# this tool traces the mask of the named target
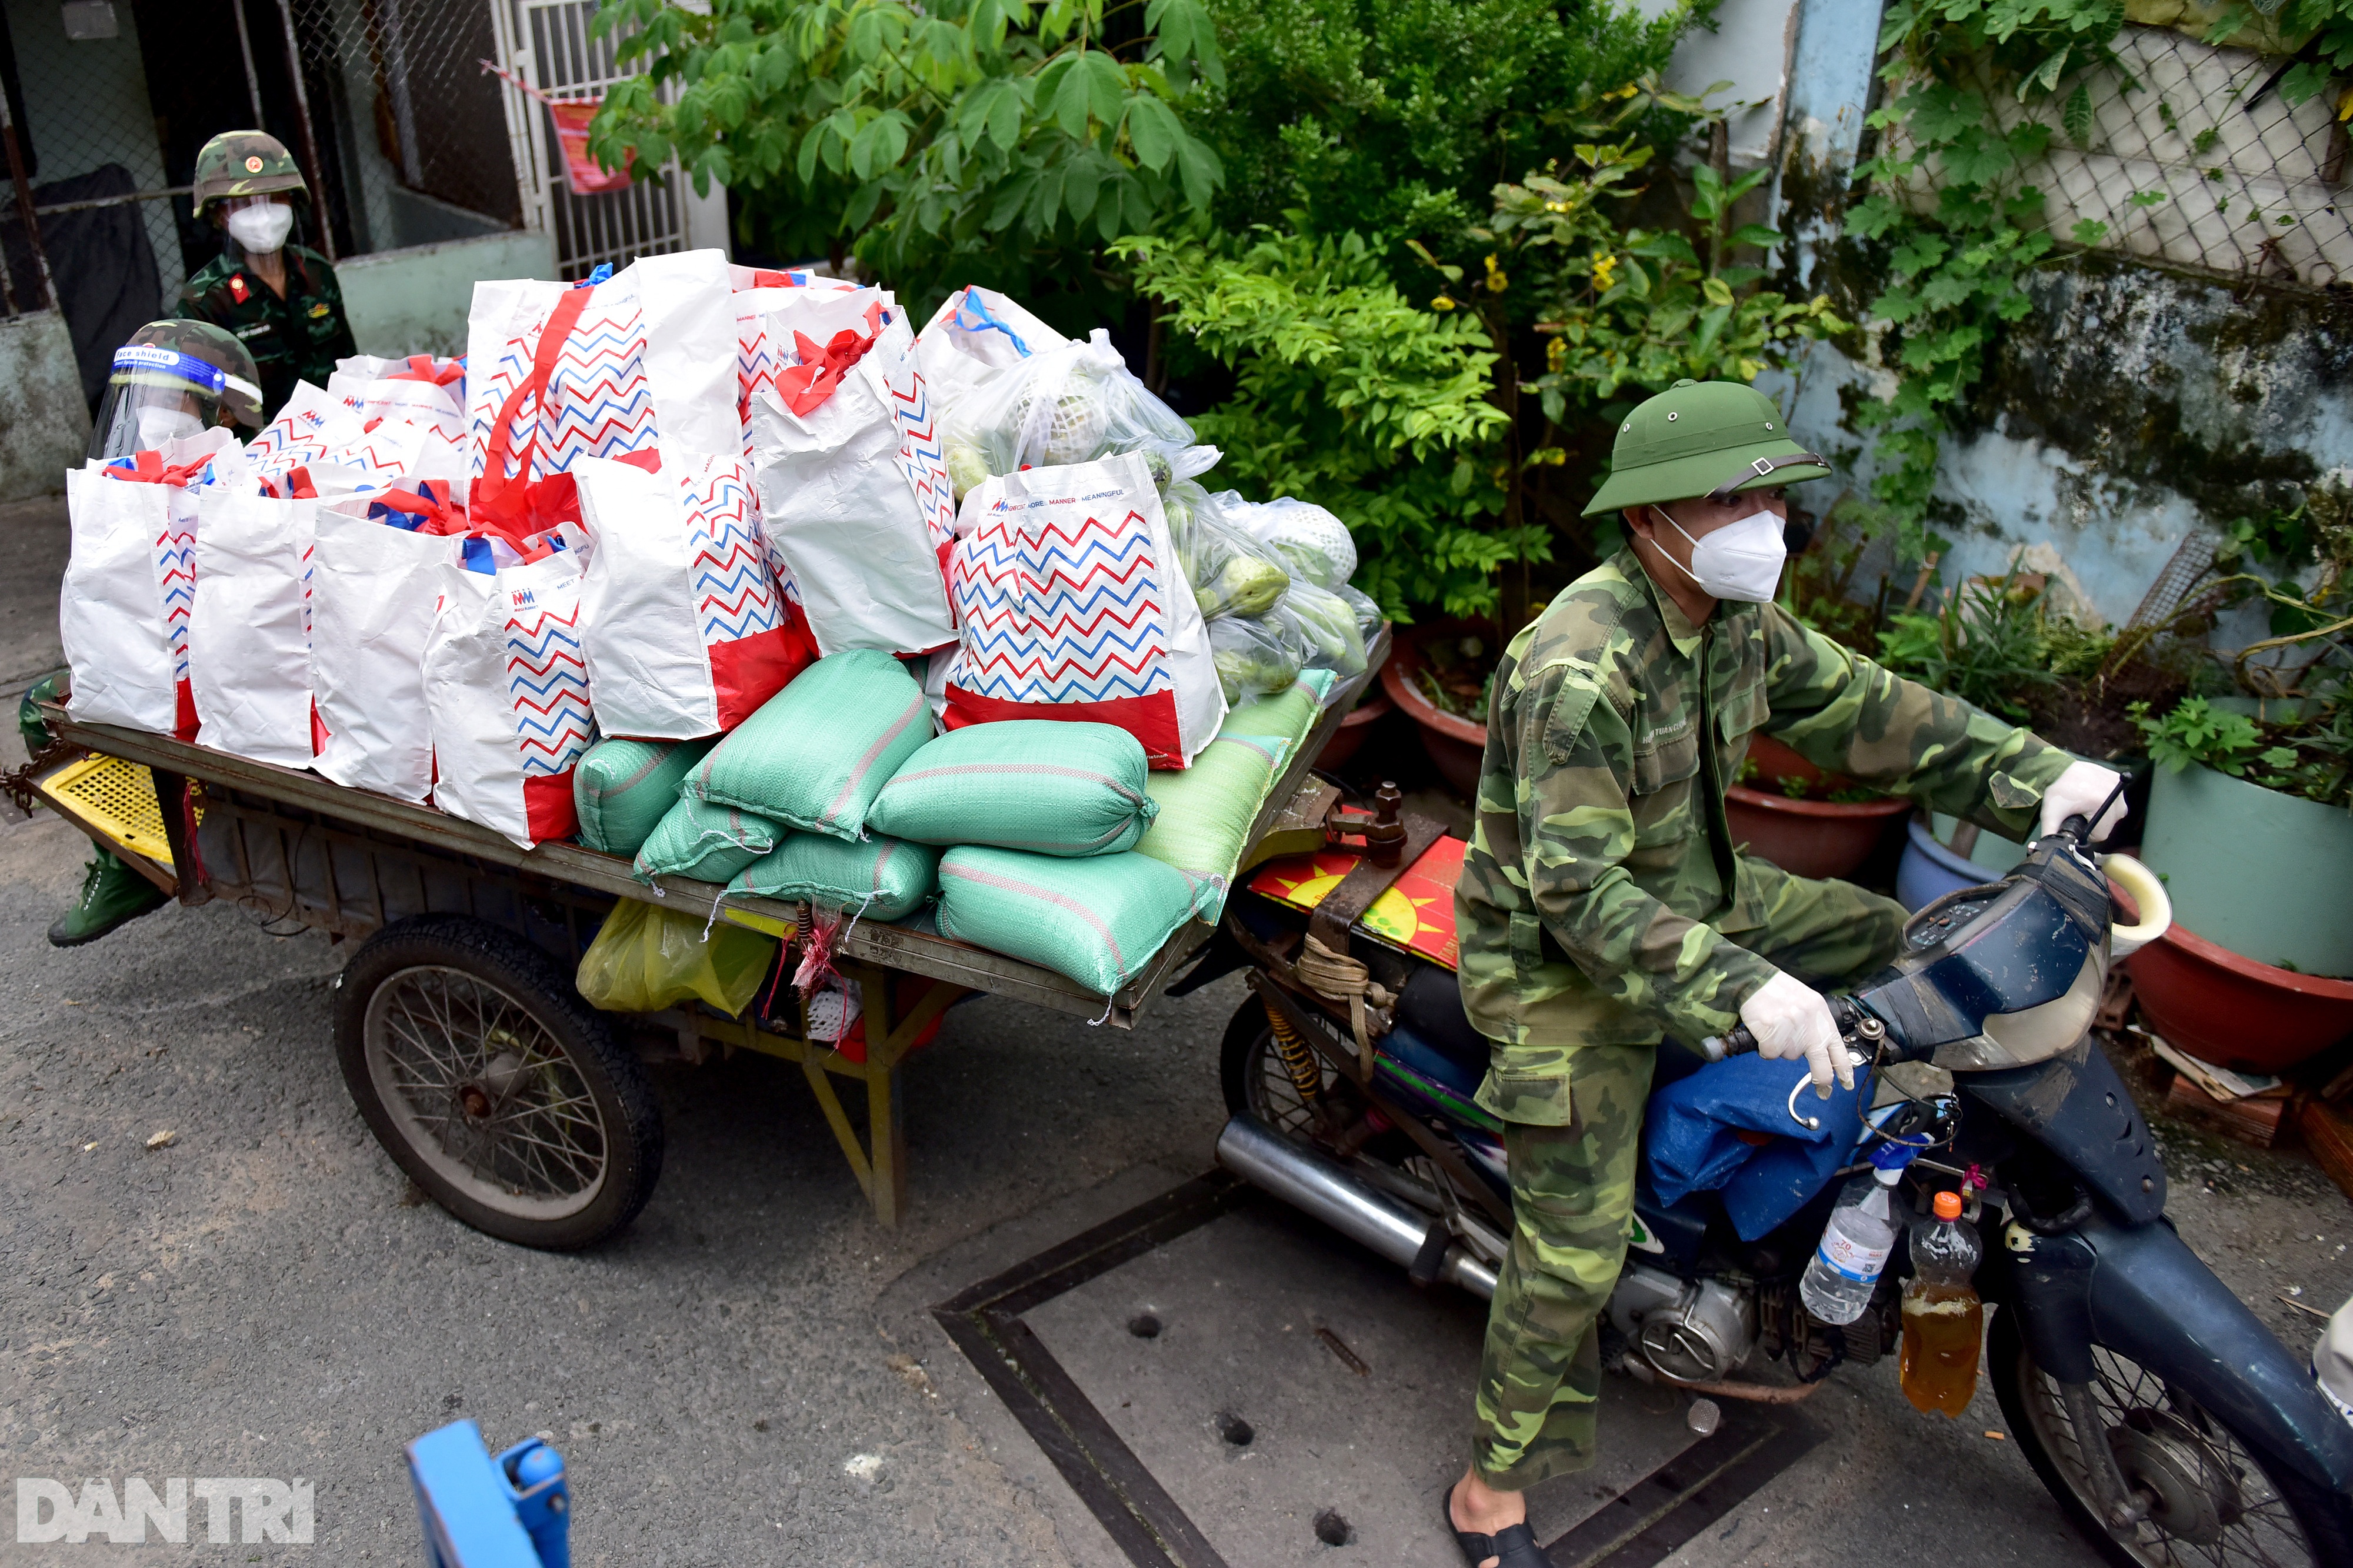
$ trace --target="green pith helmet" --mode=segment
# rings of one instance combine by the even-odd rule
[[[1626,417],[1615,437],[1609,477],[1583,511],[1587,517],[1632,507],[1787,484],[1830,476],[1831,468],[1789,437],[1779,410],[1771,399],[1746,384],[1720,381],[1700,382],[1685,379],[1641,404]]]
[[[224,198],[281,192],[296,192],[305,204],[311,195],[297,163],[286,147],[276,139],[259,130],[224,132],[211,138],[200,151],[195,161],[193,186],[194,216],[202,221],[212,204]]]
[[[257,430],[263,421],[259,374],[250,353],[233,334],[208,322],[168,318],[144,325],[114,354],[107,387],[94,423],[89,457],[102,461],[156,447],[171,437],[194,435],[213,425],[231,421]]]

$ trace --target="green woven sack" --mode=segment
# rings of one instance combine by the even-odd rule
[[[931,716],[920,686],[891,655],[874,650],[852,650],[820,658],[717,744],[684,779],[681,794],[713,804],[733,805],[779,823],[853,841],[863,836],[866,811],[884,784],[933,734]]]
[[[1018,720],[966,726],[928,742],[892,776],[869,810],[866,820],[873,830],[932,845],[985,845],[1060,857],[1085,857],[1132,848],[1158,808],[1145,788],[1150,771],[1143,745],[1129,731],[1100,723]]]
[[[665,742],[607,738],[592,746],[577,762],[573,774],[579,842],[590,849],[633,858],[678,798],[680,783],[716,741]]]
[[[1135,978],[1174,931],[1194,915],[1214,891],[1207,881],[1134,852],[1072,859],[980,847],[950,849],[940,863],[940,933],[1040,965],[1108,997]]]
[[[664,816],[635,858],[634,873],[643,881],[662,874],[681,875],[702,881],[724,884],[755,860],[770,852],[786,835],[776,825],[738,808],[681,798]]]
[[[921,907],[936,890],[940,851],[934,847],[878,836],[855,844],[816,834],[791,833],[770,853],[744,869],[730,884],[728,891],[846,909],[854,915],[882,921],[898,920]]]
[[[1286,738],[1219,734],[1184,771],[1154,773],[1147,787],[1160,809],[1152,826],[1136,844],[1136,852],[1212,883],[1212,891],[1203,911],[1205,919],[1218,917],[1251,828],[1292,748]]]

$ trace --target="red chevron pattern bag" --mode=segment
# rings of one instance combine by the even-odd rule
[[[435,805],[445,812],[493,829],[522,847],[571,836],[576,828],[572,774],[578,759],[595,739],[580,635],[579,562],[570,551],[558,551],[526,564],[491,570],[490,552],[465,552],[444,571],[440,602],[423,658],[424,687],[433,749]]]
[[[732,731],[817,657],[806,629],[770,568],[755,515],[746,466],[738,456],[689,454],[665,446],[658,472],[648,472],[635,461],[586,458],[575,470],[585,523],[594,543],[584,585],[589,677],[601,725],[607,733],[651,740],[686,740]]]
[[[697,452],[740,452],[744,432],[736,401],[736,331],[728,264],[719,250],[646,257],[607,280],[572,285],[529,280],[478,283],[470,314],[466,411],[470,516],[504,532],[536,531],[522,521],[533,484],[569,471],[581,458],[651,450],[662,439]]]
[[[1227,711],[1204,623],[1186,581],[1144,458],[1133,453],[1082,464],[1032,468],[987,479],[965,497],[952,559],[952,585],[959,643],[945,672],[945,727],[1016,719],[1059,719],[1113,724],[1136,735],[1154,768],[1182,768],[1213,738]]]

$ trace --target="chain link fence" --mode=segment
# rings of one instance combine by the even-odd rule
[[[2251,47],[2212,45],[2171,27],[2128,25],[2113,43],[2114,61],[2087,70],[2061,94],[2021,107],[2013,82],[1976,82],[2006,132],[2031,117],[2052,130],[2048,153],[2022,175],[2045,195],[2044,219],[2060,240],[2235,279],[2322,287],[2353,280],[2353,208],[2344,205],[2348,141],[2339,107],[2353,104],[2353,89],[2340,78],[2301,103],[2290,104],[2281,89],[2295,58]]]

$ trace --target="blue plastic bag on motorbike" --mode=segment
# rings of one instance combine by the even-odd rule
[[[1850,1159],[1862,1130],[1858,1103],[1871,1091],[1868,1072],[1857,1071],[1854,1089],[1838,1089],[1825,1101],[1807,1089],[1797,1096],[1799,1112],[1820,1122],[1806,1128],[1789,1115],[1791,1091],[1809,1072],[1804,1062],[1745,1056],[1716,1062],[1651,1092],[1645,1113],[1644,1154],[1649,1179],[1661,1202],[1671,1206],[1693,1192],[1722,1189],[1726,1213],[1743,1240],[1757,1240],[1797,1213]]]

